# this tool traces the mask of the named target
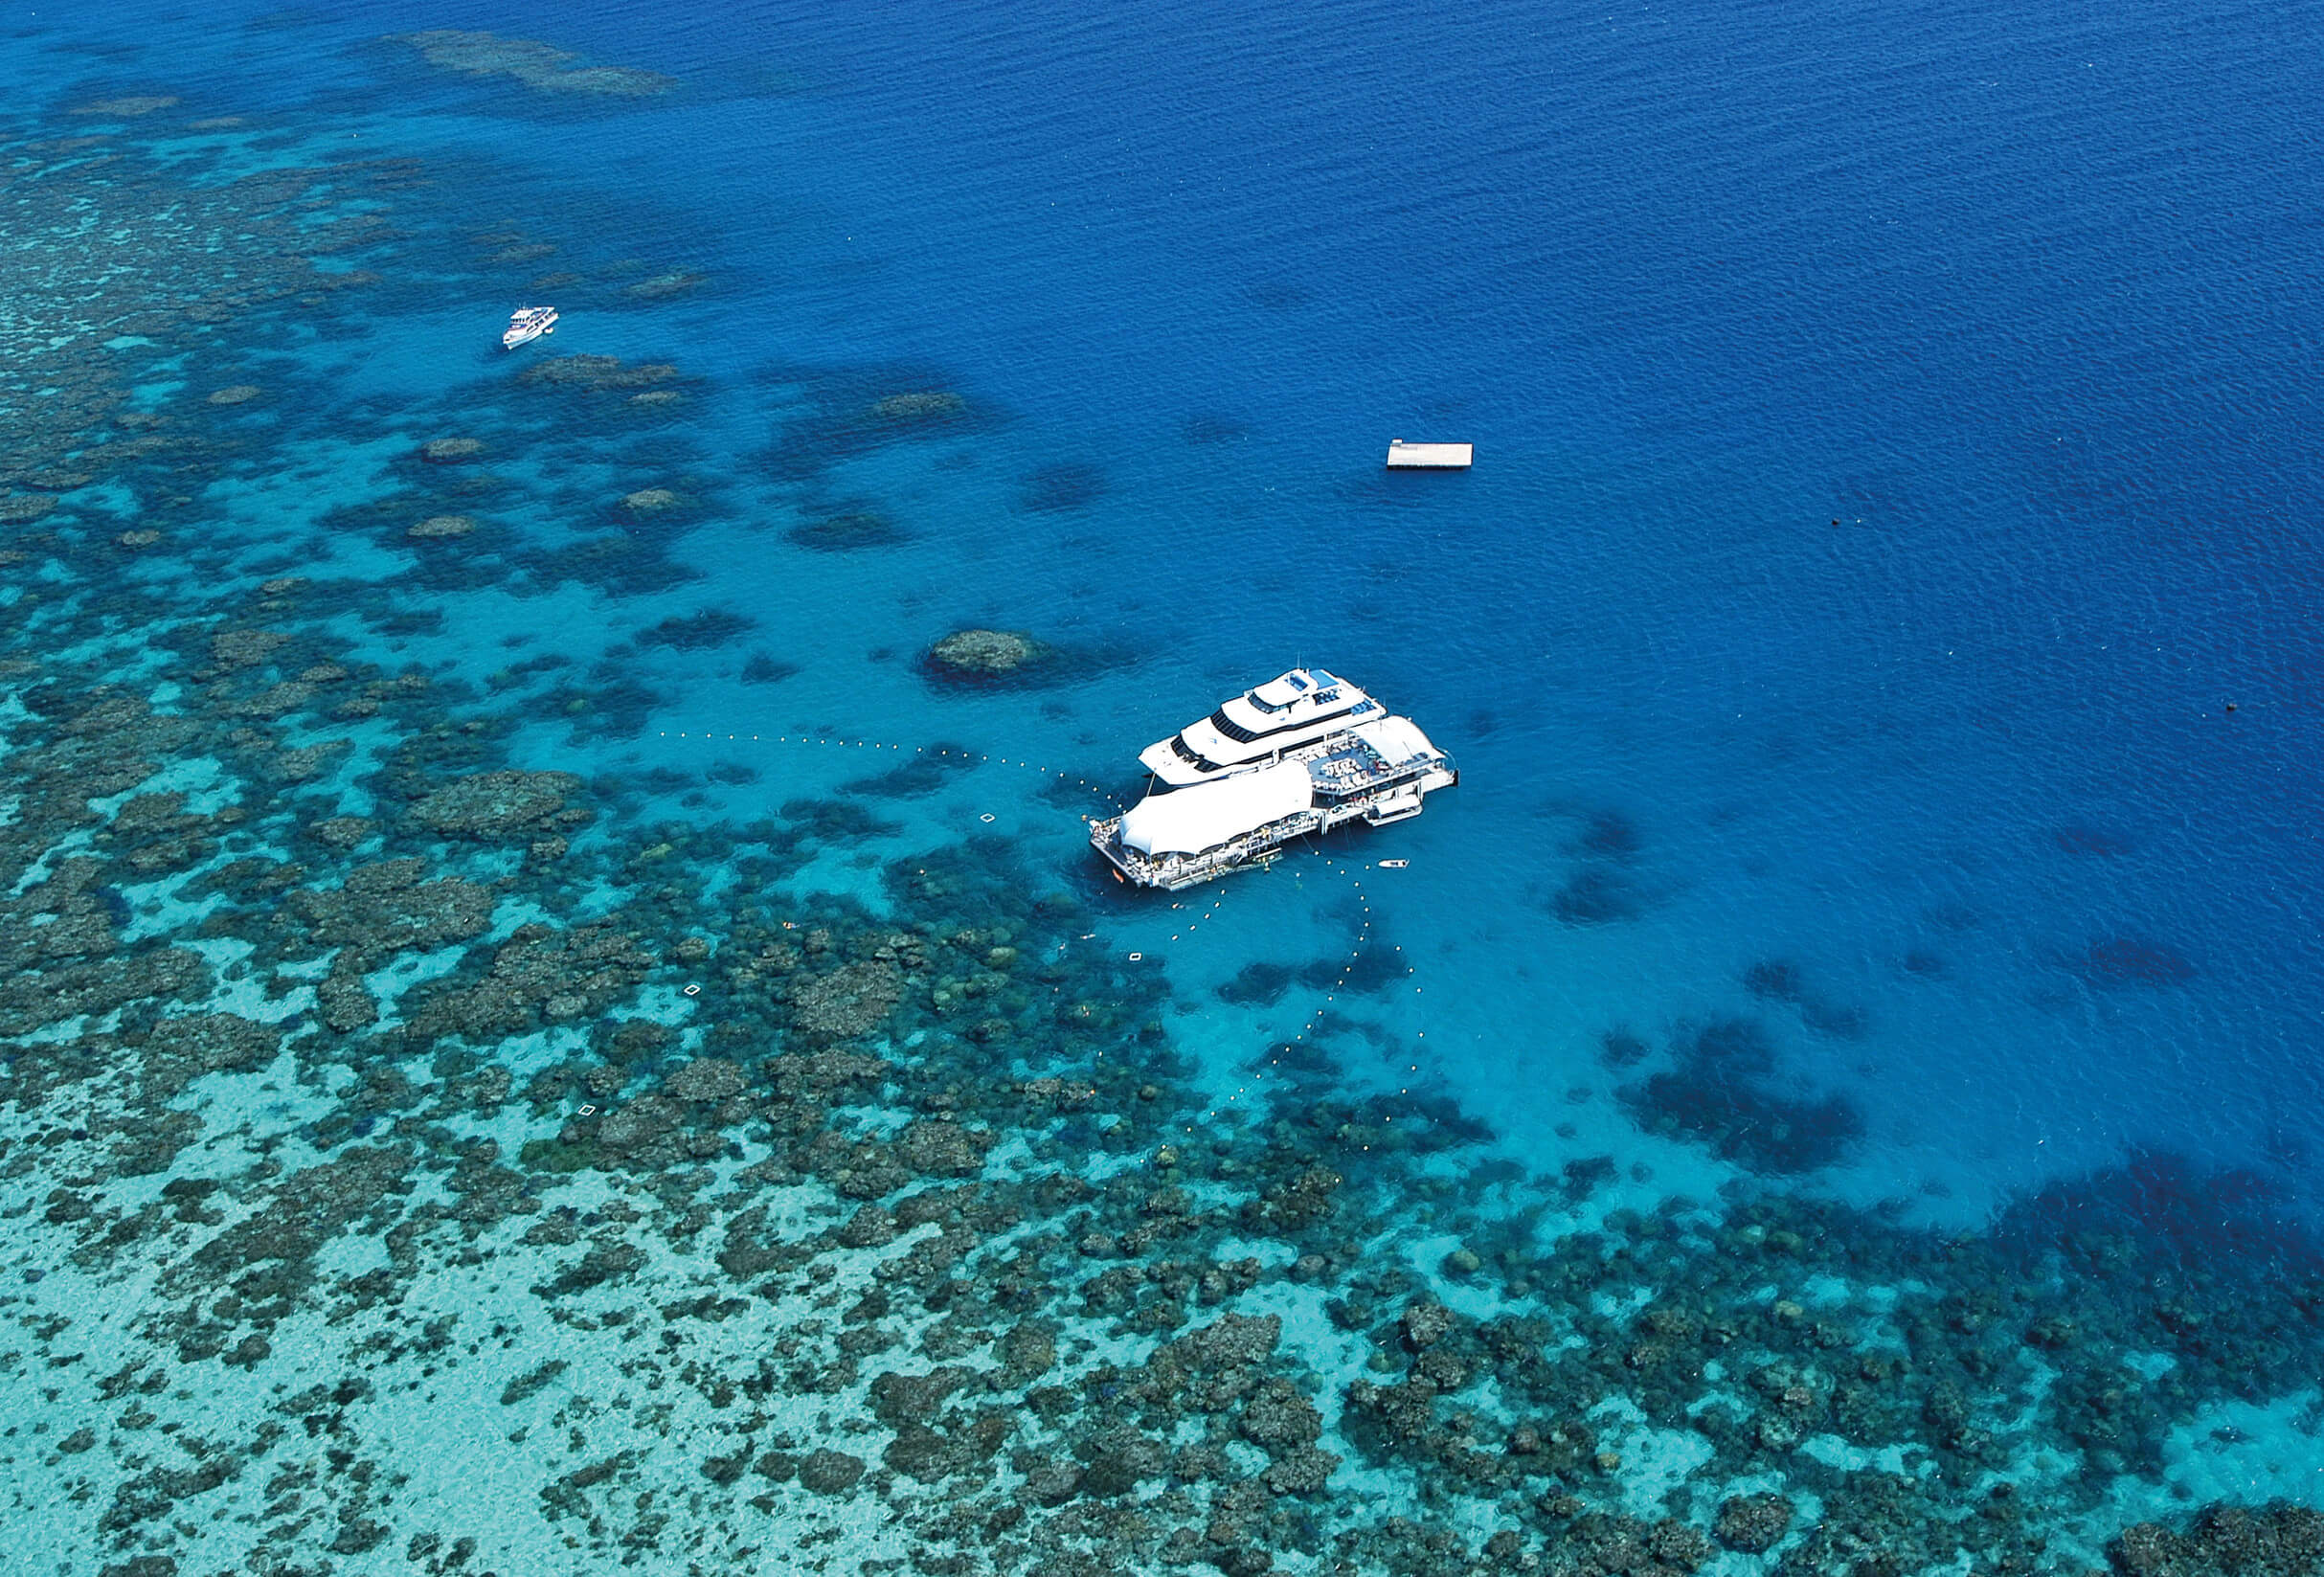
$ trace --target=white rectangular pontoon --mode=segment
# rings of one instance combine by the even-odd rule
[[[1391,440],[1388,454],[1388,468],[1465,469],[1472,465],[1473,445],[1469,443],[1413,443],[1398,439]]]

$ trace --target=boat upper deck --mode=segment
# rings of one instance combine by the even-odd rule
[[[1391,716],[1338,732],[1312,745],[1286,753],[1286,759],[1302,761],[1318,795],[1336,800],[1370,790],[1410,775],[1415,767],[1445,758],[1410,719]]]
[[[1321,669],[1297,668],[1222,704],[1214,712],[1141,752],[1140,763],[1166,783],[1182,787],[1269,760],[1344,729],[1359,718],[1381,715],[1380,705],[1360,688]]]

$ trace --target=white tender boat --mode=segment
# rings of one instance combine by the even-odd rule
[[[1187,787],[1152,793],[1123,815],[1091,823],[1091,842],[1123,882],[1176,890],[1240,870],[1266,868],[1293,840],[1359,821],[1378,827],[1420,814],[1424,794],[1458,783],[1457,768],[1410,718],[1387,715],[1367,697],[1368,720],[1332,729],[1260,764],[1220,773]]]
[[[508,327],[502,336],[504,349],[511,350],[533,340],[553,332],[558,318],[557,310],[551,306],[529,306],[519,308],[513,313]]]
[[[1169,787],[1184,787],[1278,759],[1283,754],[1366,720],[1385,715],[1379,704],[1364,691],[1322,669],[1298,667],[1223,703],[1213,713],[1142,751],[1139,762]]]

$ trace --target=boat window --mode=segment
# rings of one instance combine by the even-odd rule
[[[1288,736],[1294,738],[1317,736],[1316,731],[1353,714],[1353,708],[1341,710],[1309,715],[1285,722],[1255,736],[1259,739],[1274,739],[1279,736]]]
[[[1260,735],[1233,721],[1223,708],[1211,715],[1208,721],[1223,735],[1239,743],[1249,744],[1255,741]]]

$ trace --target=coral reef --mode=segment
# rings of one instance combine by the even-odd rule
[[[1029,511],[1055,512],[1084,508],[1104,495],[1108,485],[1103,472],[1094,465],[1079,462],[1060,462],[1037,468],[1022,479],[1017,502],[1020,507]]]
[[[459,514],[432,515],[416,523],[404,533],[409,537],[417,539],[432,539],[463,536],[472,533],[477,528],[477,522],[470,516]]]
[[[846,552],[890,546],[908,540],[908,534],[885,513],[873,508],[852,508],[809,514],[786,531],[786,538],[796,545],[820,552]]]
[[[655,97],[676,91],[679,81],[663,74],[631,68],[584,65],[575,55],[536,40],[504,37],[489,33],[440,29],[392,35],[391,40],[415,48],[431,67],[468,77],[506,77],[536,90],[553,93],[630,99]]]
[[[932,667],[971,678],[990,678],[1015,674],[1041,661],[1049,649],[1029,636],[1016,632],[968,628],[936,641],[926,655]]]
[[[1750,1180],[1826,1166],[1861,1128],[1852,1110],[1781,1083],[1778,1030],[1846,1039],[1864,1022],[1779,957],[1729,980],[1754,1013],[1603,1040],[1640,1123],[1728,1163],[1718,1198],[1620,1208],[1626,1157],[1578,1155],[1539,1178],[1497,1155],[1487,1127],[1425,1089],[1353,1094],[1308,1064],[1224,1112],[1171,1041],[1171,978],[1112,946],[1119,910],[986,840],[900,849],[902,802],[946,787],[953,751],[818,793],[758,756],[622,778],[537,770],[542,714],[610,732],[642,728],[658,697],[624,663],[734,663],[748,615],[628,611],[614,659],[512,651],[480,683],[383,660],[384,642],[451,624],[436,593],[674,585],[670,547],[720,493],[683,417],[632,404],[684,380],[672,363],[552,358],[492,386],[517,411],[333,409],[393,463],[386,491],[326,517],[372,547],[465,536],[458,552],[399,546],[378,583],[263,537],[230,562],[197,499],[219,478],[272,467],[309,393],[270,363],[263,404],[202,396],[246,387],[217,328],[310,313],[309,232],[346,224],[375,263],[417,271],[423,245],[354,221],[418,177],[397,162],[198,181],[161,165],[101,182],[38,150],[5,198],[20,235],[71,237],[77,204],[160,237],[102,280],[66,245],[0,261],[25,321],[0,383],[59,393],[9,430],[1,507],[24,595],[1,601],[0,1204],[11,1223],[1,1364],[25,1542],[62,1530],[41,1563],[151,1577],[175,1571],[748,1569],[771,1559],[876,1572],[1539,1571],[1578,1577],[2116,1569],[2131,1577],[2316,1572],[2315,1512],[2216,1505],[2151,1521],[2179,1434],[2324,1368],[2324,1261],[2271,1182],[2155,1154],[2013,1202],[1987,1231],[1942,1234]],[[1357,959],[1250,964],[1217,994],[1251,1008],[1326,992],[1317,1037],[1361,1047],[1379,993],[1411,967],[1379,940]],[[814,398],[855,422],[822,458],[983,419],[925,369],[822,376]],[[543,488],[600,534],[503,548],[526,528],[481,461],[537,472],[552,404],[572,446],[620,457]],[[1644,840],[1619,814],[1574,815],[1575,912],[1625,897]],[[587,69],[545,46],[432,34],[443,66],[588,94]],[[970,629],[936,644],[927,665],[980,683],[1044,667],[1052,653],[1028,636]],[[190,394],[148,412],[97,348],[133,330],[188,366]],[[647,799],[765,776],[773,814],[643,822]],[[2170,949],[2117,936],[2065,961],[2104,984],[2174,984]],[[493,1500],[462,1499],[443,1466],[489,1458]],[[863,879],[846,896],[791,881],[826,855]],[[75,496],[101,479],[140,506],[125,521]],[[233,289],[175,256],[205,245],[236,263]],[[761,651],[740,672],[762,685],[794,670]],[[1041,483],[1067,508],[1092,481]]]
[[[430,791],[410,808],[411,821],[428,831],[463,838],[507,841],[588,822],[592,813],[584,809],[568,810],[568,801],[580,786],[579,779],[567,773],[500,770],[460,779]]]
[[[1840,1095],[1803,1100],[1778,1092],[1770,1081],[1776,1063],[1773,1042],[1757,1019],[1726,1018],[1701,1026],[1681,1041],[1675,1068],[1651,1074],[1642,1084],[1624,1087],[1620,1095],[1651,1132],[1689,1135],[1707,1143],[1722,1157],[1764,1174],[1786,1176],[1833,1164],[1862,1133],[1862,1116]]]
[[[967,401],[959,394],[948,392],[920,392],[888,395],[873,402],[870,408],[872,415],[885,420],[905,421],[938,419],[959,416],[967,410]]]
[[[2110,1543],[2108,1552],[2114,1568],[2125,1577],[2307,1577],[2324,1569],[2324,1515],[2310,1507],[2277,1503],[2254,1511],[2237,1507],[2206,1508],[2183,1534],[2151,1521],[2131,1526]]]

